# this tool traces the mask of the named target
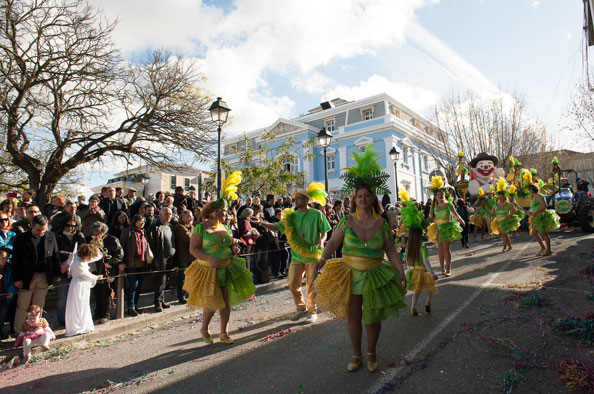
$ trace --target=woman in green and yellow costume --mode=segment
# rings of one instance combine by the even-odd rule
[[[510,251],[512,249],[511,242],[508,233],[516,230],[519,226],[519,219],[517,215],[515,206],[508,200],[509,192],[508,186],[504,178],[500,177],[497,184],[497,189],[498,200],[492,210],[492,214],[494,217],[491,228],[493,234],[500,234],[503,242],[503,247],[502,252]]]
[[[318,303],[338,317],[346,320],[354,355],[346,368],[350,371],[358,370],[362,360],[361,340],[363,319],[367,336],[367,366],[370,371],[375,371],[378,367],[376,348],[381,328],[381,321],[396,313],[406,306],[404,300],[406,281],[401,261],[396,250],[388,225],[379,215],[380,211],[377,194],[389,194],[386,182],[389,177],[376,162],[377,154],[370,143],[363,154],[353,153],[356,163],[341,176],[344,182],[343,193],[352,193],[351,204],[351,213],[341,219],[317,264],[318,269],[325,268],[315,283]],[[342,258],[327,260],[342,242]],[[385,252],[390,263],[383,260]]]
[[[478,193],[477,199],[474,204],[475,213],[469,220],[470,224],[474,225],[473,238],[474,242],[477,240],[476,236],[479,229],[481,230],[481,240],[484,240],[484,236],[486,227],[486,221],[485,217],[486,211],[486,207],[485,194],[482,188],[479,188]]]
[[[536,255],[549,256],[552,254],[550,246],[550,236],[547,234],[560,226],[559,217],[554,210],[548,210],[545,196],[539,193],[539,188],[536,184],[532,183],[532,178],[530,172],[525,175],[526,183],[529,185],[528,188],[532,198],[529,213],[530,217],[529,221],[530,227],[530,232],[534,237],[542,249]]]
[[[429,219],[434,221],[427,229],[427,234],[429,241],[438,243],[438,253],[440,266],[443,274],[446,276],[451,276],[451,257],[450,244],[455,241],[461,238],[462,226],[467,225],[464,221],[458,214],[452,203],[447,200],[442,177],[438,176],[433,176],[430,184],[431,189],[434,194],[434,198],[429,215]],[[450,221],[450,217],[454,217],[457,221]]]
[[[405,206],[401,211],[403,223],[407,230],[408,237],[405,258],[409,266],[409,270],[406,275],[407,283],[407,289],[414,292],[411,305],[410,313],[413,317],[420,315],[416,308],[419,296],[422,292],[426,293],[425,313],[431,313],[431,301],[432,295],[438,293],[435,285],[438,278],[433,271],[429,261],[429,256],[427,248],[422,242],[423,228],[422,224],[423,214],[409,198],[408,193],[401,193],[401,200]]]
[[[182,289],[190,295],[187,301],[189,306],[203,307],[202,325],[200,331],[203,341],[209,344],[214,343],[209,331],[209,324],[216,311],[220,313],[220,331],[219,338],[223,343],[230,344],[234,342],[227,333],[231,307],[254,295],[255,291],[251,272],[246,268],[245,259],[233,256],[239,253],[239,249],[234,243],[230,229],[225,224],[229,200],[237,199],[236,191],[238,185],[241,181],[241,172],[235,171],[224,181],[221,191],[222,196],[219,200],[206,204],[202,210],[203,222],[196,225],[190,239],[190,252],[196,259],[185,271],[186,278]]]

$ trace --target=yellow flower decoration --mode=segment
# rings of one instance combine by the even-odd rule
[[[407,190],[405,189],[403,189],[399,191],[400,200],[404,202],[405,201],[410,201],[410,196]]]
[[[523,179],[526,184],[529,184],[527,185],[533,184],[533,181],[531,172],[525,169],[523,169]]]
[[[478,194],[479,198],[483,198],[485,197],[485,193],[483,189],[481,188],[479,188]]]
[[[512,194],[514,194],[515,193],[517,189],[515,185],[512,184],[509,189],[509,193]]]
[[[436,190],[442,189],[445,185],[445,184],[442,177],[440,176],[433,176],[430,183],[431,189]]]
[[[497,192],[504,192],[507,187],[507,183],[505,179],[502,177],[500,177],[497,183]]]

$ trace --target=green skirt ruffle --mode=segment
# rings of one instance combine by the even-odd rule
[[[526,216],[526,212],[522,209],[516,209],[516,211],[514,215],[517,216],[519,221],[520,221]]]
[[[542,234],[550,232],[560,227],[560,218],[554,210],[547,210],[534,217],[532,225],[536,228],[538,232]]]
[[[512,215],[508,218],[504,219],[500,221],[498,221],[498,225],[500,233],[501,234],[510,233],[508,232],[514,231],[519,227],[520,223],[520,219],[516,215]]]
[[[255,294],[255,286],[253,282],[252,274],[246,267],[245,259],[237,257],[233,257],[232,261],[227,267],[217,269],[217,276],[218,282],[221,287],[225,286],[227,290],[229,306],[237,305],[245,300]]]
[[[365,324],[371,324],[379,322],[386,319],[392,315],[397,314],[398,310],[405,307],[404,296],[406,292],[399,283],[399,272],[390,264],[384,261],[383,265],[371,270],[363,271],[352,270],[352,295],[363,295],[363,314]]]
[[[452,242],[457,240],[461,238],[461,234],[463,230],[459,222],[454,221],[450,222],[441,224],[437,224],[438,236],[438,240],[440,243],[447,242]]]

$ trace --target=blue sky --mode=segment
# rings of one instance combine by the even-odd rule
[[[467,0],[463,1],[401,0],[244,0],[226,1],[170,0],[166,2],[154,0],[95,0],[107,17],[120,19],[113,36],[125,56],[134,58],[151,48],[166,48],[194,60],[206,77],[205,87],[215,96],[222,96],[232,109],[233,121],[225,127],[225,133],[234,134],[268,126],[280,117],[292,118],[314,107],[324,100],[338,97],[354,100],[385,92],[419,113],[428,116],[436,103],[453,89],[464,91],[469,88],[482,95],[495,95],[499,89],[524,94],[531,115],[544,122],[560,147],[585,150],[593,150],[568,129],[569,122],[566,116],[574,86],[582,80],[582,2],[575,0]],[[120,169],[115,163],[94,171],[94,180],[88,186],[94,186]]]

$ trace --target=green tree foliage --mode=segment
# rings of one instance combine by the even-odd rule
[[[312,159],[313,155],[306,152],[309,147],[313,146],[313,139],[304,144],[298,144],[293,136],[280,141],[270,132],[265,132],[257,146],[246,134],[238,144],[236,155],[238,160],[236,165],[231,165],[229,160],[222,160],[221,166],[226,174],[239,169],[242,173],[242,181],[238,189],[238,193],[243,196],[259,193],[263,196],[267,194],[286,195],[292,190],[304,187],[305,180],[303,172],[297,172],[295,164],[301,156],[306,161]],[[214,189],[211,193],[216,194]]]

